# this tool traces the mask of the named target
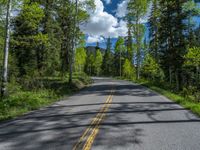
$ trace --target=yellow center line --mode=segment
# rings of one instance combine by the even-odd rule
[[[105,108],[105,110],[103,114],[102,114],[100,119],[98,123],[96,125],[92,131],[92,132],[88,138],[83,148],[83,150],[90,150],[95,139],[99,131],[100,125],[103,121],[106,115],[106,113],[110,106],[112,101],[112,95],[108,104]]]
[[[91,127],[97,122],[98,118],[99,114],[100,115],[98,112],[97,116],[95,116],[91,122],[89,127],[88,127],[80,138],[76,145],[74,146],[73,150],[77,149],[78,147],[86,136],[92,128]],[[105,105],[110,98],[110,95],[107,99],[105,104],[103,105]],[[102,107],[100,111],[101,113],[102,109]]]
[[[111,93],[108,97],[102,108],[101,108],[99,112],[93,119],[90,124],[90,125],[85,131],[80,138],[78,142],[77,142],[73,148],[73,150],[77,150],[80,146],[86,137],[90,132],[91,130],[92,134],[91,134],[88,139],[87,138],[87,142],[90,137],[90,140],[91,138],[90,136],[93,134],[94,134],[94,130],[97,130],[94,128],[98,128],[97,127],[101,122],[101,121],[103,118],[109,106],[109,102],[110,104],[112,100],[112,95],[114,91],[112,90],[111,89]]]

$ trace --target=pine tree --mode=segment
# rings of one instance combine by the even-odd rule
[[[164,77],[163,71],[162,70],[159,65],[153,57],[149,54],[148,53],[145,57],[145,58],[142,65],[142,72],[143,76],[147,78],[151,81],[151,80],[156,81],[157,79],[157,83],[159,81],[162,81]]]
[[[153,0],[152,8],[151,13],[149,20],[149,24],[150,38],[150,51],[151,55],[156,59],[157,63],[159,60],[158,55],[159,57],[158,51],[159,53],[159,35],[160,19],[160,15],[159,4],[159,0]]]
[[[79,72],[83,72],[84,71],[84,67],[86,62],[86,57],[87,57],[85,49],[82,47],[80,47],[76,49],[75,58],[75,66],[74,64],[75,68],[75,71]]]
[[[103,57],[101,51],[98,49],[97,48],[96,55],[94,63],[95,74],[98,76],[99,76],[101,72],[101,68],[103,60]]]
[[[61,66],[60,58],[60,54],[62,38],[62,34],[60,26],[57,15],[55,12],[58,12],[56,8],[56,2],[53,0],[42,0],[44,1],[40,1],[40,6],[41,4],[44,8],[44,15],[45,15],[41,23],[42,29],[43,29],[42,32],[43,34],[48,36],[48,40],[46,45],[43,48],[44,61],[43,66],[44,69],[46,74],[55,74],[60,71],[60,64]],[[52,69],[53,68],[55,69]]]
[[[196,68],[196,84],[199,84],[199,75],[200,71],[199,73],[200,63],[200,48],[198,47],[192,47],[194,48],[189,48],[188,52],[187,53],[184,57],[186,59],[185,61],[185,65],[187,66],[191,66]]]
[[[182,66],[184,61],[183,57],[186,52],[186,45],[184,37],[185,24],[184,26],[185,15],[183,14],[182,7],[184,3],[184,1],[177,0],[177,1],[170,0],[168,1],[160,0],[160,10],[161,10],[159,34],[159,44],[160,54],[162,66],[169,77],[169,81],[172,85],[172,81],[174,80],[176,84],[176,89],[179,90],[181,85],[180,85],[181,78],[180,80]],[[173,76],[174,73],[174,78]]]
[[[102,67],[103,75],[109,76],[112,75],[112,63],[113,65],[112,61],[111,45],[112,46],[111,40],[109,37],[107,41],[107,46],[103,59]]]
[[[135,71],[133,66],[131,62],[127,59],[126,58],[123,66],[123,76],[128,79],[133,79]]]
[[[17,59],[17,65],[19,69],[20,76],[27,75],[34,75],[35,71],[36,71],[41,74],[43,70],[44,56],[44,54],[42,50],[43,48],[47,43],[48,39],[47,35],[43,34],[39,30],[42,21],[44,17],[44,13],[42,9],[38,3],[37,2],[33,2],[29,3],[30,2],[25,2],[20,13],[16,18],[15,23],[14,33],[13,36],[14,42],[13,44],[15,45],[14,50],[13,52]]]
[[[85,67],[85,71],[88,75],[93,76],[91,75],[95,75],[94,67],[95,57],[93,53],[87,53],[87,57]]]
[[[197,3],[196,3],[192,0],[188,0],[190,1],[186,1],[183,5],[183,11],[187,17],[186,16],[187,22],[187,30],[188,34],[187,32],[188,40],[188,45],[193,46],[194,42],[193,41],[195,40],[195,36],[193,30],[193,29],[195,26],[195,24],[193,20],[193,17],[199,15],[200,13],[200,8],[199,8]]]

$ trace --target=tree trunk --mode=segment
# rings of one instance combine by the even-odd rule
[[[172,84],[172,69],[173,68],[169,67],[169,80],[171,86]]]
[[[179,73],[177,69],[175,73],[176,83],[176,90],[179,91],[180,90],[179,77]]]
[[[136,25],[136,36],[137,50],[137,55],[136,53],[137,57],[137,80],[141,79],[140,78],[140,47],[141,49],[140,44],[139,37],[140,39],[139,35],[140,37],[139,32],[140,32],[139,29],[140,31],[139,26],[139,19],[137,14]]]
[[[74,57],[76,46],[76,36],[77,30],[76,32],[77,22],[78,8],[78,0],[76,0],[75,4],[76,8],[74,18],[74,25],[73,38],[72,49],[70,58],[70,62],[69,77],[69,84],[73,83],[72,82],[73,67],[74,61]]]
[[[2,96],[4,96],[6,92],[7,89],[6,89],[8,77],[8,60],[9,50],[10,34],[10,24],[11,24],[10,20],[11,8],[12,0],[8,0],[7,4],[7,8],[6,23],[6,27],[5,25],[6,31],[5,39],[4,52],[3,68],[2,80],[1,95]]]

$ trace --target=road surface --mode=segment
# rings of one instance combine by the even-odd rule
[[[35,111],[11,121],[3,122],[0,123],[0,150],[83,150],[141,150],[200,150],[200,119],[189,111],[174,103],[166,98],[155,93],[141,86],[126,81],[122,81],[105,78],[95,78],[95,83],[89,87],[74,95],[65,100],[60,101],[51,106]]]

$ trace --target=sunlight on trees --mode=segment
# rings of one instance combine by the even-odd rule
[[[86,47],[86,35],[81,30],[80,26],[91,17],[86,8],[91,10],[95,8],[95,4],[93,0],[89,0],[79,1],[76,9],[75,1],[65,0],[66,1],[40,0],[12,0],[11,20],[7,22],[12,26],[10,46],[6,45],[9,49],[8,74],[8,91],[16,91],[11,88],[32,91],[43,87],[43,82],[44,78],[55,78],[63,80],[69,79],[73,70],[78,74],[87,74],[91,76],[101,76],[122,77],[128,79],[135,79],[139,82],[145,80],[163,86],[167,86],[168,89],[181,93],[181,91],[194,88],[198,91],[200,90],[200,52],[200,26],[195,22],[200,14],[199,4],[192,0],[187,1],[161,0],[130,0],[128,3],[127,13],[125,17],[121,19],[127,23],[127,31],[126,36],[113,39],[109,37],[105,38],[105,47],[102,47],[102,43],[97,42],[96,47]],[[3,68],[3,57],[7,54],[3,50],[5,46],[6,32],[6,13],[8,1],[0,0],[0,49],[3,49],[0,53],[1,58],[0,67]],[[5,88],[3,83],[1,89]],[[148,24],[146,23],[148,18]]]
[[[135,71],[135,70],[131,62],[127,59],[126,59],[123,66],[123,76],[126,78],[130,79],[134,79],[135,73],[134,75]]]
[[[85,49],[82,47],[76,49],[75,58],[75,66],[74,64],[75,68],[75,71],[78,72],[83,72],[84,71],[84,67],[86,62],[86,57],[87,57]]]

